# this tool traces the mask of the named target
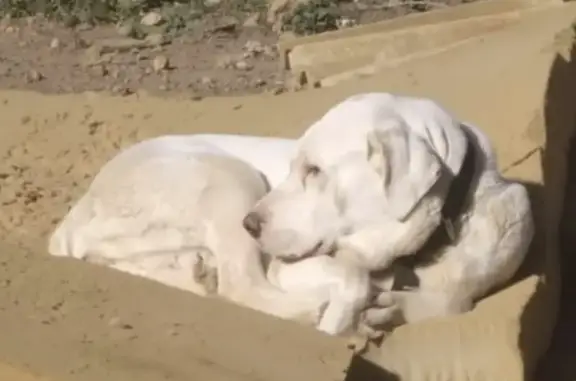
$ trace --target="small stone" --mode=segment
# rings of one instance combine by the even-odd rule
[[[255,55],[257,55],[263,52],[264,52],[264,46],[260,41],[254,40],[248,40],[244,46],[244,49],[249,53]]]
[[[92,30],[94,27],[95,26],[89,23],[82,23],[76,26],[76,30],[81,31],[85,31]]]
[[[258,13],[254,13],[246,18],[243,24],[243,26],[249,28],[258,27],[260,18],[260,14]]]
[[[206,86],[212,86],[214,84],[214,80],[211,78],[206,76],[201,78],[201,83]]]
[[[128,87],[120,85],[114,85],[112,88],[112,93],[117,94],[121,96],[127,96],[131,94],[133,94],[133,90]]]
[[[44,77],[41,73],[35,70],[30,70],[26,75],[26,82],[31,83],[33,83],[41,81]]]
[[[4,31],[7,33],[14,33],[16,30],[16,28],[12,26],[7,26],[9,27],[6,27]]]
[[[219,68],[224,69],[225,69],[229,68],[233,66],[235,61],[232,56],[228,55],[224,55],[217,58],[216,66]]]
[[[25,19],[27,26],[34,26],[36,24],[37,18],[36,16],[28,16],[30,17],[26,17]]]
[[[83,39],[78,36],[74,36],[73,39],[72,43],[72,47],[75,49],[84,49],[89,48],[91,44],[87,41]]]
[[[121,323],[121,321],[119,317],[113,317],[108,321],[108,325],[112,327],[118,327]]]
[[[261,78],[257,78],[254,82],[255,87],[261,87],[265,85],[266,85],[267,82],[263,79]]]
[[[97,65],[94,67],[94,71],[95,75],[102,77],[103,77],[109,74],[109,72],[106,66],[102,65]]]
[[[253,67],[251,64],[246,61],[242,60],[235,63],[235,68],[239,70],[246,71],[248,71],[252,69]]]
[[[108,325],[111,327],[124,329],[128,330],[133,329],[133,326],[129,324],[122,322],[120,318],[118,317],[113,317],[108,321]]]
[[[270,90],[270,93],[273,95],[279,95],[285,92],[287,90],[283,87],[279,86],[280,87],[276,87]]]
[[[59,39],[57,38],[53,38],[50,43],[50,48],[53,49],[58,49],[60,47],[61,43]]]
[[[160,55],[155,57],[152,63],[152,67],[155,72],[159,72],[164,70],[168,68],[169,64],[169,62],[168,58],[162,55]]]
[[[133,36],[134,32],[134,27],[132,23],[124,23],[126,24],[122,24],[117,27],[117,33],[122,36],[125,37],[129,37]]]
[[[204,5],[209,8],[215,7],[219,5],[220,5],[222,0],[204,0]]]
[[[272,0],[269,6],[266,20],[268,24],[274,24],[281,19],[281,14],[288,9],[291,3],[291,0]]]
[[[276,58],[278,55],[277,50],[272,46],[266,45],[263,50],[263,54],[271,58]]]
[[[225,16],[227,17],[223,17],[217,25],[211,29],[211,32],[226,32],[230,33],[235,31],[239,23],[237,19],[235,17],[229,16]]]
[[[141,19],[141,24],[145,26],[155,26],[161,23],[163,19],[161,14],[157,12],[153,11],[152,11],[148,13]]]
[[[145,40],[148,44],[152,46],[159,46],[164,45],[170,42],[168,38],[162,34],[160,33],[154,33],[156,34],[151,34],[145,37]]]
[[[102,49],[101,47],[97,45],[93,45],[85,50],[83,57],[83,62],[85,66],[88,66],[93,65],[99,62],[101,58],[102,54]]]
[[[356,20],[349,17],[341,17],[341,18],[337,20],[337,25],[339,29],[349,28],[357,25],[357,21]]]

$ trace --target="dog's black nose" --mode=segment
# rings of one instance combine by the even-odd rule
[[[249,233],[253,238],[257,239],[260,237],[262,226],[262,220],[259,214],[254,212],[250,212],[244,217],[243,222],[244,227]]]

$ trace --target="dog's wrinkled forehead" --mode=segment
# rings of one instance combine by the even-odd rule
[[[352,154],[365,155],[366,149],[366,138],[364,134],[351,134],[349,133],[338,136],[334,136],[329,139],[323,139],[318,136],[310,136],[303,140],[297,156],[307,164],[312,164],[325,169],[333,166]]]

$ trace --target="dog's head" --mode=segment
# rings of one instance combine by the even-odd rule
[[[391,218],[403,222],[439,178],[443,165],[441,160],[429,145],[426,140],[410,131],[400,119],[390,119],[386,128],[369,131],[347,141],[347,148],[339,151],[331,144],[318,144],[304,140],[300,151],[293,162],[289,176],[284,182],[261,200],[244,220],[245,227],[259,242],[263,250],[271,255],[287,259],[298,259],[308,255],[325,253],[332,248],[335,241],[344,235],[354,234],[377,223],[383,218]],[[318,134],[313,137],[322,143],[335,138]]]
[[[309,128],[299,141],[299,150],[291,165],[291,169],[287,179],[258,202],[244,220],[244,226],[259,243],[264,252],[276,257],[295,260],[310,255],[324,254],[333,249],[336,242],[351,236],[362,237],[362,232],[379,231],[389,223],[403,222],[438,181],[445,168],[454,174],[459,171],[464,157],[466,141],[458,123],[435,102],[425,99],[393,96],[381,92],[354,96],[332,108],[327,114]],[[367,248],[378,243],[366,243]]]

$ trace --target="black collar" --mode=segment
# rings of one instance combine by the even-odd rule
[[[392,290],[401,290],[408,287],[416,289],[419,285],[419,280],[413,268],[426,266],[435,262],[443,247],[454,244],[460,239],[460,231],[459,220],[468,208],[476,171],[476,149],[467,131],[463,128],[467,143],[466,153],[460,170],[451,183],[442,210],[442,222],[431,235],[425,244],[415,254],[399,258],[392,265],[394,277]]]

